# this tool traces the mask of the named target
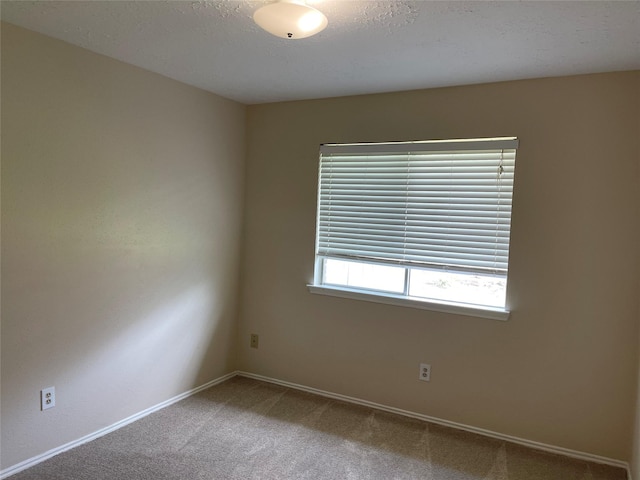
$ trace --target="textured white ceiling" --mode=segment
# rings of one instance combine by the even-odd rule
[[[371,93],[541,77],[623,70],[640,69],[640,1],[396,1],[318,0],[309,2],[326,14],[330,25],[317,36],[299,40],[280,39],[261,30],[251,19],[255,9],[267,2],[242,0],[186,1],[4,1],[0,5],[3,20],[80,46],[247,104]]]

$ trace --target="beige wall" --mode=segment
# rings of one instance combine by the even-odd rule
[[[247,183],[242,313],[239,334],[239,363],[240,369],[527,439],[626,461],[630,459],[637,365],[639,202],[638,173],[638,99],[640,72],[523,81],[388,94],[251,106],[248,110]],[[510,320],[503,322],[309,294],[305,285],[312,280],[318,150],[319,143],[505,136],[519,136],[508,300],[513,310]],[[432,363],[432,382],[417,381],[418,363]],[[249,333],[260,334],[260,349],[249,349]]]
[[[638,366],[637,389],[636,399],[635,424],[632,447],[631,466],[631,478],[635,480],[640,480],[640,309],[639,307],[638,320],[638,334],[639,332],[638,341]],[[638,283],[638,293],[640,298],[640,277]],[[637,214],[640,216],[640,207]],[[638,161],[640,166],[640,155]]]
[[[636,399],[635,425],[633,443],[631,461],[631,468],[632,478],[636,480],[640,479],[640,360],[639,358],[638,371],[638,380],[637,384],[638,388]]]
[[[638,315],[638,371],[637,388],[634,435],[633,440],[631,463],[631,468],[632,478],[636,480],[640,480],[640,306],[639,304]],[[638,296],[640,299],[640,276],[639,274],[638,283]],[[638,116],[638,130],[640,134],[640,113]],[[640,198],[639,196],[638,211],[637,215],[640,217]],[[636,141],[640,143],[640,135],[636,135]],[[638,159],[639,171],[640,169],[640,155],[638,155]],[[640,265],[640,254],[638,260]]]
[[[95,431],[235,369],[235,329],[244,168],[245,107],[197,89],[11,25],[2,26],[2,469]],[[55,385],[58,406],[45,412],[39,411],[39,389]]]

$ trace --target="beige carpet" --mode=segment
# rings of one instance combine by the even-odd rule
[[[621,469],[562,457],[409,418],[337,401],[242,377],[236,377],[148,416],[115,432],[14,475],[11,480],[89,480],[232,479],[236,480],[273,479],[354,480],[358,479],[505,480],[626,480],[626,473]]]

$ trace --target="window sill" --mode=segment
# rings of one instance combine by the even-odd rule
[[[492,319],[504,321],[508,320],[510,312],[504,309],[491,307],[469,306],[444,302],[440,303],[432,302],[391,294],[352,289],[338,288],[326,286],[308,285],[308,288],[311,293],[358,300],[415,308],[447,313]]]

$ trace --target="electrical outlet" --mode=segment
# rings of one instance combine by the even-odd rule
[[[419,380],[428,382],[430,381],[431,369],[431,365],[427,364],[420,364]]]
[[[259,344],[259,336],[256,334],[251,334],[250,339],[250,347],[253,348],[257,349]]]
[[[56,402],[55,399],[55,387],[49,387],[41,390],[41,411],[55,407]]]

